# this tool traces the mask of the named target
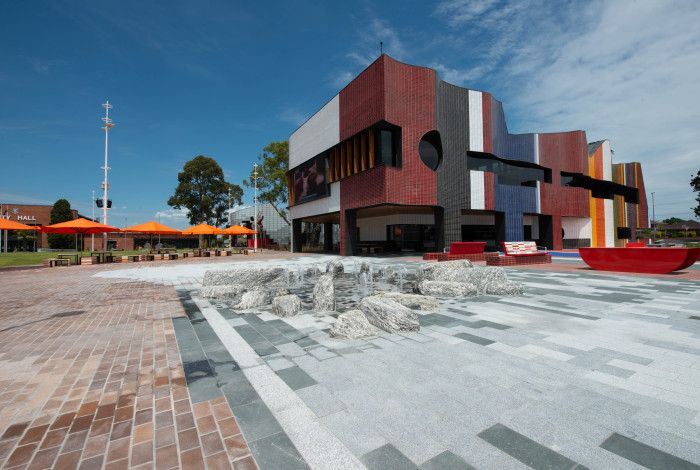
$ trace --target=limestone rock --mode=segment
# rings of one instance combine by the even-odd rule
[[[370,323],[362,311],[358,310],[351,310],[339,315],[336,321],[332,326],[330,330],[330,336],[345,339],[356,339],[364,337],[376,335],[378,333],[378,329]]]
[[[417,284],[415,290],[424,295],[430,295],[440,297],[450,297],[473,296],[477,294],[477,288],[472,284],[464,282],[437,281],[429,280],[423,280]]]
[[[238,304],[233,307],[235,309],[248,309],[261,306],[268,305],[271,303],[272,297],[271,291],[269,289],[262,287],[256,287],[243,293]]]
[[[297,295],[291,294],[275,297],[272,301],[272,309],[275,314],[281,317],[289,317],[297,315],[301,310],[302,303],[300,299]]]
[[[268,268],[239,268],[227,270],[211,270],[204,273],[203,286],[226,285],[238,285],[248,287],[277,285],[282,286],[286,286],[286,269],[278,267],[272,267]]]
[[[392,333],[402,331],[415,331],[419,330],[419,323],[417,314],[408,308],[391,299],[378,296],[370,296],[364,298],[360,303],[359,308],[365,315],[371,324],[387,332]]]
[[[344,273],[344,265],[340,259],[336,258],[328,262],[326,266],[326,273],[331,273],[334,278]]]
[[[204,286],[200,291],[200,295],[205,298],[222,299],[232,299],[244,292],[247,289],[243,286],[237,285],[213,285],[211,286]]]
[[[501,295],[521,295],[523,292],[523,285],[509,280],[505,270],[499,267],[475,267],[468,275],[469,282],[475,285],[480,294]]]
[[[333,282],[334,277],[332,273],[327,273],[320,276],[314,285],[313,294],[313,308],[315,312],[331,311],[335,310],[335,290]]]
[[[467,282],[467,278],[471,269],[473,269],[473,264],[468,260],[457,260],[453,261],[439,262],[434,263],[424,264],[419,274],[420,280],[444,281],[453,282]]]
[[[320,275],[321,273],[320,269],[315,265],[311,265],[313,266],[308,266],[304,268],[303,267],[304,275],[308,277]]]
[[[391,299],[412,310],[431,311],[437,310],[439,306],[439,303],[437,299],[431,296],[393,292],[383,292],[377,295],[379,297]]]

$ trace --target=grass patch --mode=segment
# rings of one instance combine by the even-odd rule
[[[61,252],[14,252],[4,253],[0,253],[0,267],[22,266],[41,265],[44,260],[51,258],[57,258]],[[126,250],[124,251],[114,251],[113,253],[118,256],[140,254],[148,253],[148,250]],[[82,253],[82,256],[89,256],[91,252],[87,251]],[[185,248],[177,251],[179,252],[188,251]],[[66,254],[70,254],[70,252],[65,252]]]

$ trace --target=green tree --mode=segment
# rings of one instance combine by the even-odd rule
[[[690,184],[693,189],[693,192],[699,193],[696,197],[697,206],[693,209],[696,216],[700,219],[700,169],[695,176],[691,179]]]
[[[33,251],[34,243],[37,238],[36,232],[33,230],[19,230],[15,232],[16,238],[20,247],[20,251]]]
[[[243,189],[237,185],[226,182],[223,171],[219,165],[214,159],[202,155],[198,155],[184,165],[183,170],[178,175],[178,183],[174,195],[169,198],[167,204],[176,209],[185,208],[189,210],[188,218],[192,225],[203,223],[212,224],[216,226],[222,225],[227,219],[225,213],[228,208],[228,191],[231,190],[232,203],[241,204]]]
[[[65,199],[58,199],[53,206],[50,215],[50,223],[53,224],[73,220],[73,215],[69,201]],[[65,234],[50,234],[47,235],[49,247],[53,249],[66,249],[73,248],[75,244],[73,235]]]
[[[664,219],[662,222],[669,225],[678,224],[686,221],[683,221],[685,220],[675,217],[670,217],[672,218]]]
[[[288,199],[288,193],[286,176],[289,166],[289,145],[287,141],[281,141],[270,143],[263,148],[263,153],[258,156],[259,165],[257,171],[258,200],[269,203],[286,223],[290,225],[286,211],[282,208],[287,205]],[[248,187],[253,187],[255,178],[252,169],[248,179],[243,181],[243,184]]]

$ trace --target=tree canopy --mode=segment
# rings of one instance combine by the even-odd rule
[[[662,222],[669,225],[677,224],[685,222],[685,220],[676,217],[673,217],[665,219]]]
[[[258,156],[259,165],[257,171],[258,200],[269,203],[286,223],[289,224],[285,207],[288,201],[288,191],[286,181],[286,175],[289,165],[289,146],[287,141],[281,141],[270,143],[263,148],[262,154]],[[252,169],[248,179],[243,181],[243,184],[248,187],[253,187],[255,178]]]
[[[73,215],[69,201],[65,199],[59,199],[53,204],[50,216],[50,223],[53,224],[73,220]],[[66,249],[74,247],[74,236],[66,234],[48,234],[47,236],[50,249]]]
[[[695,176],[691,179],[690,184],[694,192],[699,193],[696,197],[697,206],[693,208],[696,217],[700,218],[700,169]]]
[[[213,158],[198,155],[184,165],[183,170],[178,173],[178,184],[173,195],[168,199],[167,204],[176,209],[186,208],[189,212],[188,216],[189,222],[193,225],[204,223],[220,226],[227,221],[226,212],[228,208],[228,191],[231,190],[232,203],[238,204],[242,203],[242,196],[243,192],[240,186],[226,182],[224,176],[223,170]]]

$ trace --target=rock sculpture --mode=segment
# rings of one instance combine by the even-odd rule
[[[316,282],[313,291],[313,309],[317,312],[331,311],[335,310],[335,291],[333,281],[334,277],[332,273],[327,273],[320,276]]]
[[[359,308],[365,315],[369,323],[385,331],[390,333],[406,331],[417,331],[419,327],[418,315],[410,309],[391,299],[378,296],[370,296],[364,298],[360,303]]]
[[[448,297],[471,296],[477,295],[478,292],[476,287],[472,284],[464,282],[441,281],[423,280],[418,283],[415,289],[418,292],[424,295],[428,295],[440,297]]]
[[[302,303],[300,299],[297,295],[291,294],[275,297],[272,301],[272,309],[275,314],[281,317],[289,317],[297,315],[301,310]]]
[[[211,286],[204,286],[200,291],[200,295],[205,298],[222,299],[232,299],[241,294],[247,289],[243,286],[237,285],[213,285]]]
[[[433,311],[438,309],[439,305],[439,301],[434,297],[426,295],[410,294],[395,292],[382,292],[376,296],[393,300],[410,309],[424,311]]]
[[[248,309],[261,306],[268,305],[271,303],[272,298],[272,294],[269,289],[262,287],[256,287],[243,293],[238,304],[233,307],[235,309]]]
[[[336,321],[332,326],[330,330],[330,336],[345,339],[355,339],[377,335],[379,330],[369,322],[367,318],[362,311],[354,309],[346,312],[339,315]]]
[[[205,273],[203,281],[203,286],[225,285],[238,285],[246,287],[265,286],[286,286],[286,269],[279,267],[272,267],[268,268],[239,268],[228,270],[212,270]]]

